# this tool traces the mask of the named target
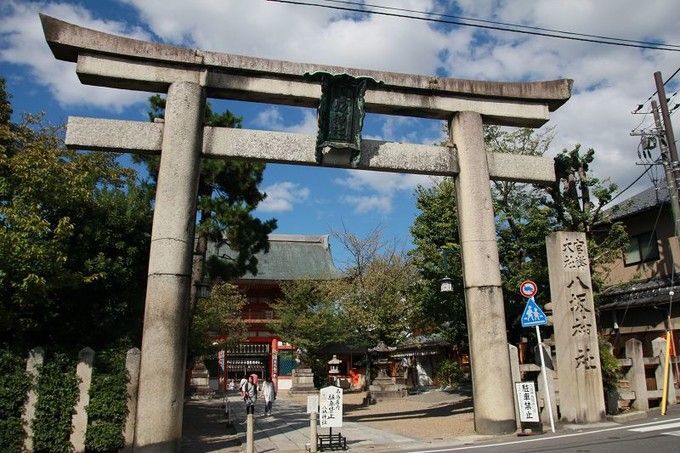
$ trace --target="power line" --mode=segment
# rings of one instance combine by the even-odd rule
[[[609,204],[629,189],[636,183],[644,176],[653,168],[653,165],[651,165],[631,183],[625,188],[619,192],[613,197],[609,200]]]
[[[652,99],[658,92],[658,90],[655,90],[655,92],[651,94],[643,104],[639,104],[637,108],[635,109],[633,113],[635,113],[644,107],[644,105]],[[678,67],[674,73],[664,82],[663,83],[664,86],[674,78],[680,71],[680,67]]]
[[[385,10],[397,11],[462,20],[476,22],[513,27],[521,29],[535,30],[568,35],[602,39],[606,40],[626,42],[645,45],[656,46],[661,46],[680,49],[680,45],[665,44],[656,42],[633,40],[615,37],[574,32],[565,30],[546,28],[505,22],[497,21],[433,12],[416,10],[404,8],[366,3],[360,3],[355,1],[343,0],[320,0],[328,3],[332,3],[359,6],[384,9]]]
[[[381,11],[375,11],[357,8],[307,2],[292,0],[269,0],[267,1],[300,6],[309,6],[342,11],[355,12],[393,17],[445,24],[474,27],[492,30],[509,32],[577,41],[636,48],[680,52],[680,46],[660,44],[656,45],[638,44],[614,40],[607,40],[570,35],[558,34],[555,32],[547,32],[526,30],[521,30],[505,27],[501,27],[493,25],[473,24],[456,20],[452,20],[438,19],[430,17],[420,17],[404,14]]]

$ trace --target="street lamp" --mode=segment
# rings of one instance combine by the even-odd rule
[[[442,247],[441,250],[445,275],[440,281],[440,292],[453,292],[453,286],[452,279],[446,275],[449,273],[449,261],[448,259],[450,254],[456,251],[449,248]]]
[[[195,283],[197,294],[197,298],[199,298],[203,299],[208,297],[210,293],[210,289],[209,284],[205,281],[201,282],[199,282]]]
[[[453,292],[453,288],[452,279],[446,276],[440,280],[440,292]]]

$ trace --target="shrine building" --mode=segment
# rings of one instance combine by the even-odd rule
[[[248,273],[233,282],[248,299],[242,315],[248,327],[247,340],[236,347],[226,351],[220,351],[217,358],[206,364],[211,371],[210,375],[218,377],[221,384],[234,380],[238,384],[239,380],[255,372],[260,378],[272,377],[277,384],[279,391],[290,388],[292,371],[295,366],[293,346],[284,342],[274,333],[270,331],[269,324],[276,321],[271,303],[282,297],[281,284],[286,281],[303,280],[327,280],[343,278],[342,272],[335,267],[331,253],[328,235],[311,235],[269,234],[270,249],[267,253],[261,252],[256,254],[258,274]],[[208,256],[229,257],[231,252],[227,246],[217,247],[214,243],[209,246]]]

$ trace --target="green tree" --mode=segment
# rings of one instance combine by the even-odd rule
[[[233,347],[244,340],[246,336],[247,327],[242,317],[242,311],[247,302],[246,297],[232,284],[222,282],[214,285],[208,297],[198,300],[192,321],[189,340],[189,350],[193,357],[213,355],[216,351]]]
[[[519,317],[525,301],[518,293],[519,284],[529,277],[541,288],[538,297],[547,303],[549,296],[549,286],[545,237],[553,231],[583,231],[587,235],[594,282],[601,282],[605,264],[619,256],[628,239],[621,223],[606,224],[607,236],[598,236],[598,229],[604,228],[603,206],[610,201],[616,185],[593,177],[587,173],[595,155],[593,149],[582,155],[578,145],[571,150],[563,150],[556,158],[558,182],[548,189],[528,184],[503,181],[491,182],[507,322],[511,332],[519,333]],[[454,252],[454,260],[449,259],[449,271],[454,283],[454,294],[439,295],[438,282],[444,272],[441,267],[443,250],[457,250],[458,233],[453,180],[444,179],[433,188],[417,188],[419,214],[411,230],[416,248],[410,253],[423,278],[425,287],[420,291],[426,316],[435,325],[441,326],[441,320],[446,319],[443,330],[454,343],[463,344],[466,336],[462,280],[459,257]],[[486,151],[541,156],[548,150],[552,138],[550,134],[541,134],[529,129],[506,130],[492,126],[485,128]]]
[[[206,273],[210,279],[218,278],[225,280],[240,276],[247,272],[257,274],[257,261],[255,254],[261,251],[268,251],[267,235],[276,228],[276,219],[262,221],[252,216],[252,210],[267,196],[259,191],[258,186],[262,180],[264,164],[238,160],[202,159],[197,202],[198,218],[192,280],[192,308],[196,305],[196,285],[204,280]],[[228,110],[220,114],[214,112],[210,103],[206,103],[204,122],[206,126],[240,128],[242,123],[242,117],[235,116]],[[164,117],[165,99],[158,95],[150,97],[150,108],[148,114],[151,121]],[[213,256],[206,263],[206,254],[209,240],[219,245],[227,245],[234,253],[229,257],[219,257]],[[135,159],[146,164],[152,179],[151,183],[155,186],[160,159],[156,156],[140,156]]]
[[[466,317],[461,267],[455,189],[452,178],[445,178],[432,187],[417,187],[416,192],[417,200],[416,205],[420,212],[410,230],[415,247],[410,253],[414,266],[419,270],[421,278],[414,294],[422,308],[424,327],[430,326],[440,333],[452,344],[465,347],[467,343]],[[453,292],[440,293],[440,280],[446,276],[452,278]]]
[[[87,345],[96,348],[112,343],[123,337],[138,338],[143,301],[148,254],[151,208],[149,192],[137,186],[135,171],[119,167],[113,155],[98,152],[84,153],[66,149],[60,138],[60,129],[43,123],[41,116],[28,116],[18,125],[10,121],[11,108],[3,83],[0,98],[2,102],[0,132],[0,271],[0,342],[29,347],[39,344],[54,344],[65,347]]]
[[[304,351],[304,360],[318,374],[325,366],[324,358],[321,354],[322,350],[332,344],[347,342],[350,338],[348,332],[349,320],[341,302],[338,298],[333,282],[327,282],[307,280],[284,282],[281,287],[284,295],[272,305],[276,321],[270,323],[269,328],[284,341],[292,344]]]
[[[588,173],[595,158],[595,151],[591,148],[582,155],[580,144],[569,150],[565,149],[555,158],[558,181],[551,190],[552,202],[547,204],[555,211],[558,222],[564,230],[585,232],[588,240],[588,249],[595,293],[602,287],[610,264],[620,257],[628,242],[628,235],[622,222],[610,222],[603,209],[611,200],[618,187],[608,179],[597,178]]]
[[[550,232],[562,229],[551,206],[550,196],[544,187],[523,183],[504,181],[493,181],[491,186],[494,206],[499,254],[507,323],[511,328],[511,332],[519,332],[518,320],[524,307],[525,300],[518,292],[519,284],[526,279],[534,280],[541,290],[536,299],[545,303],[549,294],[547,260],[545,245],[545,238]],[[485,127],[485,143],[489,152],[534,156],[542,156],[549,148],[552,138],[552,133],[540,133],[526,128],[511,130],[502,129],[496,126]]]
[[[352,263],[345,271],[347,278],[331,282],[336,299],[340,301],[351,322],[355,337],[362,345],[372,347],[381,341],[388,345],[394,345],[413,332],[420,324],[420,306],[418,298],[413,297],[413,290],[418,281],[418,273],[408,257],[383,241],[380,228],[376,228],[363,239],[346,231],[333,233],[349,252],[352,258]]]

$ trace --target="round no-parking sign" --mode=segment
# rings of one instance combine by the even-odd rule
[[[528,298],[532,298],[537,292],[537,287],[536,283],[530,280],[526,280],[520,284],[520,293],[523,297]]]

